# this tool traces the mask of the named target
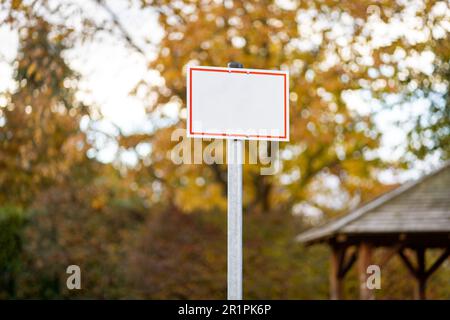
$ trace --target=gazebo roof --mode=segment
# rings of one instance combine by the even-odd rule
[[[308,230],[297,237],[298,241],[307,244],[318,242],[328,241],[339,236],[346,237],[393,237],[397,238],[401,235],[412,235],[421,237],[422,241],[429,235],[437,235],[441,241],[450,242],[450,162],[447,162],[444,166],[430,174],[412,182],[406,183],[342,217],[329,222],[324,225]]]

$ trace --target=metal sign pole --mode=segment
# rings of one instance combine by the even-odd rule
[[[227,140],[228,174],[228,300],[242,300],[242,144],[243,140]]]
[[[242,240],[242,226],[243,222],[242,215],[242,178],[243,140],[228,139],[227,144],[228,188],[227,186],[228,216],[227,220],[228,222],[228,242],[227,279],[228,289],[227,296],[228,300],[242,300],[242,294],[243,290],[242,281],[242,256],[243,251]],[[228,68],[243,68],[242,64],[234,62],[228,64]]]

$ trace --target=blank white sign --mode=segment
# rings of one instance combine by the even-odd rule
[[[187,137],[259,140],[289,141],[289,77],[288,72],[284,71],[226,68],[195,66],[187,68],[187,108],[188,112],[187,127]]]

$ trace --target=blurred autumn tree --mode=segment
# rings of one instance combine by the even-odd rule
[[[62,34],[50,35],[52,28],[43,18],[36,18],[25,28],[21,29],[20,47],[15,78],[18,87],[16,91],[6,97],[9,106],[1,111],[5,124],[0,127],[0,154],[0,201],[25,205],[30,203],[36,193],[56,184],[61,183],[70,175],[74,165],[83,161],[86,157],[87,146],[84,133],[80,131],[79,124],[82,115],[86,113],[85,107],[74,100],[76,77],[75,73],[69,68],[61,56],[64,46],[61,41]]]
[[[163,85],[141,81],[135,91],[146,92],[147,112],[162,114],[160,124],[153,132],[118,137],[121,150],[134,150],[142,143],[150,144],[152,152],[134,167],[122,170],[86,157],[86,151],[91,147],[79,124],[83,115],[94,119],[91,109],[75,99],[77,76],[64,59],[64,50],[76,47],[77,42],[103,32],[120,37],[131,49],[143,53],[105,0],[90,1],[110,15],[110,21],[89,20],[77,2],[52,6],[51,1],[25,2],[13,0],[1,2],[8,14],[5,21],[20,31],[20,49],[15,65],[17,90],[6,94],[7,106],[0,109],[0,202],[13,205],[0,210],[0,228],[8,229],[0,241],[11,246],[0,255],[1,297],[188,298],[225,298],[226,167],[222,165],[176,165],[170,160],[169,152],[178,141],[171,141],[172,130],[185,127],[185,67],[189,64],[224,66],[230,61],[239,61],[249,68],[285,69],[290,71],[290,142],[280,144],[281,172],[272,176],[260,176],[260,166],[244,165],[245,240],[245,298],[326,298],[328,285],[326,248],[304,249],[294,242],[295,235],[308,225],[307,214],[321,212],[325,218],[338,214],[387,190],[378,180],[378,173],[385,168],[396,168],[434,152],[444,159],[448,158],[449,114],[448,81],[449,67],[448,26],[450,9],[444,1],[426,1],[411,8],[406,2],[382,1],[218,1],[159,0],[138,2],[142,9],[150,8],[159,14],[159,22],[164,32],[156,57],[147,67],[160,73]],[[430,103],[428,110],[417,118],[409,134],[410,149],[399,162],[389,163],[379,158],[380,132],[374,121],[374,114],[361,112],[359,105],[352,104],[347,97],[364,93],[388,109],[392,100],[397,104],[424,98]],[[376,27],[387,27],[415,18],[416,39],[402,33],[380,42]],[[84,290],[79,293],[65,290],[65,267],[72,263],[82,266]],[[385,280],[396,285],[393,290],[380,292],[380,297],[407,297],[409,283],[393,273]],[[433,70],[424,72],[406,59],[429,54],[433,55]],[[78,30],[66,27],[63,21],[75,13],[82,22]],[[164,110],[169,106],[178,108],[177,118],[164,119]],[[447,288],[445,275],[435,279],[434,286]],[[349,281],[347,289],[349,297],[354,297],[356,281]]]
[[[6,97],[8,104],[2,113],[4,123],[0,128],[0,180],[0,198],[4,207],[0,208],[0,220],[2,251],[0,258],[0,269],[2,276],[1,297],[26,298],[53,298],[73,296],[65,287],[65,269],[74,262],[83,268],[88,296],[105,297],[120,297],[115,288],[121,288],[125,277],[120,271],[126,246],[124,241],[133,229],[132,223],[142,219],[143,210],[133,193],[128,190],[126,181],[117,170],[87,157],[86,152],[90,146],[85,133],[80,130],[80,118],[89,114],[89,108],[75,99],[77,76],[62,57],[70,31],[53,25],[40,16],[36,15],[29,18],[26,25],[20,28],[20,41],[15,78],[17,89]],[[105,294],[104,287],[111,287]]]
[[[83,163],[87,161],[86,153],[87,147],[84,133],[79,130],[79,123],[82,115],[86,113],[85,107],[74,100],[76,75],[67,65],[60,55],[65,48],[62,42],[63,34],[49,34],[53,28],[46,20],[36,16],[24,27],[20,29],[20,46],[16,64],[15,82],[17,90],[6,94],[7,107],[1,110],[3,124],[0,128],[0,200],[3,206],[0,210],[2,223],[2,234],[11,234],[11,241],[9,248],[15,243],[13,254],[17,257],[25,245],[21,239],[22,228],[26,218],[24,212],[34,200],[36,196],[50,188],[65,186],[75,173],[82,174],[86,169]],[[7,257],[1,257],[0,266],[9,284],[5,290],[11,297],[15,297],[19,289],[16,282],[22,268],[16,261],[14,269],[7,266],[17,259],[11,260]]]
[[[153,98],[156,92],[157,96],[151,110],[175,103],[179,105],[180,121],[176,126],[184,126],[185,104],[185,65],[190,64],[224,66],[230,61],[238,61],[250,68],[280,68],[290,69],[291,143],[281,145],[282,173],[274,176],[263,176],[259,174],[259,168],[247,166],[244,179],[245,205],[253,211],[266,212],[273,209],[280,209],[289,212],[294,205],[305,202],[313,206],[321,206],[314,197],[313,185],[330,176],[338,178],[339,188],[351,198],[362,191],[373,189],[376,184],[373,169],[382,165],[377,158],[368,159],[364,154],[378,147],[378,133],[369,117],[362,117],[348,109],[341,95],[344,90],[359,88],[358,80],[362,71],[350,71],[342,61],[326,66],[327,59],[339,50],[331,33],[332,24],[320,31],[324,41],[307,50],[302,50],[295,44],[303,39],[302,31],[298,25],[298,10],[305,10],[304,6],[287,10],[271,1],[182,2],[156,1],[150,3],[160,9],[160,22],[166,33],[161,43],[158,57],[148,67],[158,70],[165,81],[162,87],[152,87],[149,91]],[[159,145],[152,154],[152,165],[148,170],[171,181],[163,186],[165,192],[173,194],[176,202],[182,208],[186,199],[199,198],[206,194],[210,194],[208,203],[199,202],[198,207],[215,205],[222,208],[226,186],[225,179],[226,166],[176,166],[164,155],[174,144],[171,140],[167,128],[143,139]],[[336,22],[346,14],[344,5],[339,12],[337,6],[328,10],[331,17],[333,9]],[[185,179],[188,170],[192,179]],[[204,177],[200,185],[197,177]]]
[[[430,95],[439,89],[442,94],[431,101],[438,100],[429,111],[417,119],[417,126],[411,130],[409,142],[414,153],[421,157],[434,150],[439,150],[445,160],[448,149],[449,124],[448,109],[448,31],[443,29],[448,21],[448,4],[431,1],[410,9],[407,3],[385,1],[375,6],[371,2],[337,1],[307,1],[285,3],[274,1],[156,1],[142,2],[157,8],[165,35],[160,44],[158,57],[148,66],[159,71],[164,80],[162,87],[143,82],[139,86],[150,86],[150,111],[171,104],[179,105],[180,122],[176,125],[184,127],[185,107],[185,66],[189,64],[224,66],[230,61],[238,61],[250,68],[281,68],[290,70],[291,142],[281,146],[282,161],[282,174],[275,176],[260,176],[257,168],[247,168],[245,175],[245,202],[248,207],[264,211],[279,208],[288,211],[300,202],[319,207],[331,205],[318,203],[316,195],[319,185],[326,178],[336,178],[341,192],[351,199],[356,195],[368,195],[377,185],[375,177],[384,165],[373,151],[379,147],[379,132],[370,114],[364,116],[344,99],[349,93],[367,91],[375,98],[384,99],[395,93],[403,101],[411,95]],[[199,206],[223,205],[222,193],[215,190],[225,188],[223,166],[176,166],[168,162],[166,151],[171,148],[169,129],[157,131],[152,137],[139,137],[158,145],[152,155],[151,174],[173,180],[163,185],[164,189],[182,204],[184,199],[201,197],[206,194],[216,195],[208,203],[200,202]],[[380,43],[373,31],[377,24],[385,25],[408,19],[412,16],[420,21],[416,31],[425,35],[418,41],[402,34]],[[435,51],[435,68],[432,75],[422,72],[413,65],[404,65],[403,59]],[[203,179],[200,186],[198,180],[185,178],[187,171]],[[401,59],[397,58],[399,49],[405,54]],[[411,90],[414,85],[423,90]],[[441,30],[441,35],[433,30]]]

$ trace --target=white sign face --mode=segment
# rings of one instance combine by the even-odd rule
[[[285,71],[245,69],[193,66],[187,68],[187,108],[188,112],[187,127],[187,137],[235,139],[289,141],[289,74]]]

